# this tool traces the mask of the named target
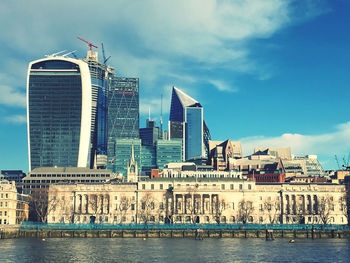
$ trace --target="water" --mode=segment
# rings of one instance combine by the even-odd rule
[[[321,239],[315,240],[297,239],[295,243],[289,243],[287,239],[277,239],[273,241],[266,241],[262,239],[206,239],[202,241],[197,241],[193,239],[137,239],[79,238],[72,239],[54,238],[49,238],[44,241],[37,239],[14,239],[0,240],[0,262],[179,262],[183,263],[190,262],[350,262],[350,240],[342,239]]]

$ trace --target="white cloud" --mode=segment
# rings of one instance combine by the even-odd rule
[[[210,80],[209,82],[214,85],[214,87],[220,91],[235,92],[238,90],[236,88],[231,86],[224,82],[219,80]]]
[[[246,0],[238,1],[216,0],[186,0],[170,1],[156,0],[134,1],[105,1],[97,10],[92,1],[44,1],[35,0],[31,1],[7,1],[1,4],[0,15],[0,22],[5,29],[0,36],[2,44],[11,48],[12,54],[0,54],[6,57],[11,57],[19,52],[35,59],[54,51],[79,47],[83,48],[85,44],[76,39],[77,34],[97,44],[103,41],[112,57],[111,61],[124,73],[153,81],[159,77],[160,73],[182,73],[184,60],[194,63],[200,63],[201,67],[212,66],[225,63],[241,70],[249,70],[247,54],[249,54],[244,42],[256,37],[268,37],[289,23],[289,1],[279,0]]]
[[[4,121],[7,122],[17,124],[22,124],[27,122],[27,119],[25,115],[10,115],[12,116],[8,116],[4,118]]]
[[[9,86],[4,85],[0,85],[0,104],[13,107],[26,107],[26,97],[25,93],[21,92],[18,90]]]
[[[254,147],[291,147],[293,153],[297,155],[315,154],[333,157],[336,154],[344,155],[350,152],[350,121],[337,126],[334,132],[327,133],[323,134],[313,135],[291,134],[285,134],[275,137],[267,137],[261,136],[242,138],[241,141],[244,154],[252,154]]]

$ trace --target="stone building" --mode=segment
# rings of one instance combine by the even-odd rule
[[[14,181],[10,182],[6,180],[0,180],[0,225],[10,225],[19,224],[23,221],[27,221],[29,213],[28,196],[18,193]]]
[[[98,223],[240,223],[281,223],[288,224],[297,223],[320,224],[347,224],[346,205],[346,190],[344,185],[326,184],[297,184],[277,183],[273,184],[261,183],[234,178],[155,178],[155,179],[133,183],[80,184],[58,185],[49,186],[49,198],[59,200],[55,209],[51,211],[48,217],[48,223],[66,222],[85,223],[93,222]]]

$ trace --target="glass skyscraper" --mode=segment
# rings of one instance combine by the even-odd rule
[[[115,144],[117,139],[139,139],[139,78],[131,78],[113,77],[110,84],[108,92],[108,115],[107,119],[108,131],[108,167],[113,166],[114,159],[117,149]]]
[[[92,118],[93,114],[92,105],[91,79],[88,64],[81,60],[63,57],[49,57],[34,61],[29,64],[27,79],[27,118],[28,140],[29,170],[42,166],[55,166],[90,167],[90,143]]]
[[[97,56],[97,52],[88,51],[88,55],[84,61],[88,63],[91,77],[92,101],[92,114],[91,137],[91,161],[92,166],[101,167],[106,167],[107,152],[108,132],[107,128],[108,100],[108,90],[112,78],[114,73],[112,68],[104,64],[99,62]],[[96,158],[97,165],[94,163]]]
[[[206,157],[208,150],[208,142],[210,139],[210,133],[203,119],[203,106],[197,101],[180,90],[173,86],[169,121],[169,135],[170,139],[182,139],[183,145],[183,160],[186,160]]]

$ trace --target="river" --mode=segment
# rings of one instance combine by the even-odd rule
[[[122,239],[112,238],[49,238],[45,240],[29,239],[10,239],[0,240],[0,262],[125,262],[179,262],[183,263],[190,262],[350,262],[350,240],[344,239],[319,239],[315,240],[305,239],[298,239],[293,243],[289,243],[289,239],[278,239],[271,241],[250,238],[246,239],[207,239],[200,241],[192,239],[164,239],[151,238],[145,239],[126,238]]]

